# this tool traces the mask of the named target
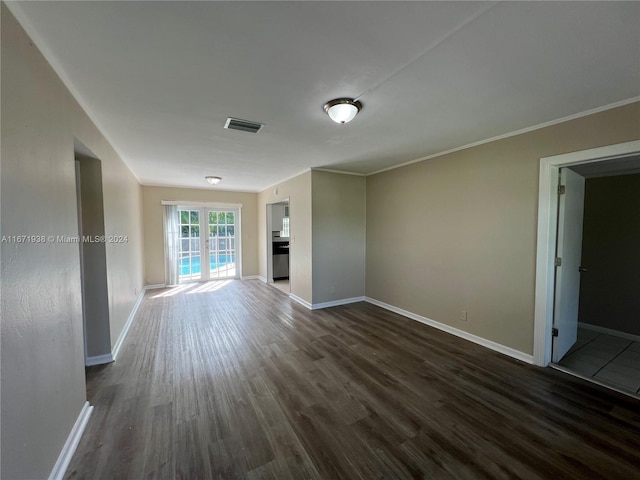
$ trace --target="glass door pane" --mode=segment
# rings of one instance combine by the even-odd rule
[[[236,258],[236,246],[237,212],[228,210],[216,210],[207,211],[209,223],[208,227],[209,231],[209,277],[213,279],[237,277]]]
[[[180,236],[178,262],[179,260],[179,281],[201,279],[202,275],[201,260],[200,209],[178,209],[178,213],[180,222]]]

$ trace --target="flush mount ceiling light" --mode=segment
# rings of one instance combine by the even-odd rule
[[[209,184],[210,183],[211,185],[215,185],[219,183],[222,179],[221,177],[213,176],[206,176],[205,178]]]
[[[362,105],[360,102],[350,98],[338,98],[328,102],[323,106],[324,110],[334,122],[341,124],[347,123],[354,119],[358,112],[362,109]]]

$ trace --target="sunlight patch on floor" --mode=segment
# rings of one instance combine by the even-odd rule
[[[187,294],[202,293],[211,292],[219,290],[223,288],[233,282],[232,278],[231,279],[223,280],[212,281],[206,282],[201,284],[196,288],[187,292]]]

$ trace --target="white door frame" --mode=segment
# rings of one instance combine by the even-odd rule
[[[206,206],[201,209],[202,216],[200,229],[207,237],[201,236],[201,280],[206,281],[217,280],[238,279],[242,279],[241,240],[241,208],[237,207],[221,206]],[[211,250],[210,246],[209,225],[209,212],[222,212],[232,212],[235,217],[235,230],[234,234],[235,242],[236,272],[235,276],[218,278],[211,277],[210,263],[209,259]],[[207,268],[205,269],[203,265],[203,260],[206,260]]]
[[[540,158],[538,216],[536,270],[535,301],[534,332],[534,364],[541,366],[547,366],[551,361],[552,332],[555,280],[554,276],[555,270],[554,264],[557,228],[557,215],[558,199],[557,195],[559,170],[563,167],[629,157],[640,153],[640,141],[633,141],[624,143],[553,156]]]
[[[175,205],[179,211],[181,207],[187,208],[199,209],[205,212],[209,210],[221,209],[222,210],[229,210],[237,212],[236,217],[236,227],[235,231],[236,239],[236,276],[229,278],[243,279],[242,270],[242,212],[243,204],[238,204],[214,202],[173,201],[162,200],[160,205]],[[184,281],[184,283],[208,281],[211,279],[201,279]],[[202,218],[199,226],[202,231]],[[205,232],[208,234],[208,227]],[[202,254],[202,245],[201,247],[201,256]]]

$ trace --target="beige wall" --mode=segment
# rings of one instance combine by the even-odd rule
[[[365,262],[366,228],[365,224],[366,182],[365,177],[318,171],[312,171],[312,225],[313,237],[312,241],[313,263],[313,304],[364,296],[365,292]]]
[[[637,289],[640,283],[640,174],[587,179],[585,183],[585,203],[582,252],[582,265],[588,269],[581,277],[579,315],[578,321],[640,336],[640,296]]]
[[[242,276],[253,276],[258,274],[257,229],[257,193],[196,189],[143,186],[144,249],[145,267],[145,281],[147,285],[165,284],[164,255],[163,213],[161,201],[173,201],[238,204],[243,204],[241,215],[242,255]]]
[[[636,103],[586,117],[446,155],[367,177],[367,262],[366,291],[368,296],[529,354],[533,352],[534,295],[539,159],[547,156],[640,139],[640,104]],[[459,321],[459,310],[468,310],[468,322]]]
[[[141,210],[141,192],[137,181],[73,98],[18,24],[3,3],[1,7],[2,156],[1,185],[1,235],[76,236],[78,231],[75,187],[74,136],[88,147],[102,162],[105,228],[106,235],[128,235],[128,243],[106,244],[107,274],[112,342],[117,339],[143,285]],[[2,477],[9,479],[47,478],[86,400],[80,282],[79,244],[48,242],[43,244],[1,244],[2,321],[1,326],[2,396],[1,441]]]
[[[277,203],[289,198],[290,216],[290,283],[291,293],[307,302],[312,303],[312,231],[311,208],[311,172],[309,171],[258,193],[258,233],[259,275],[265,279],[267,278],[267,224],[266,209],[267,204]]]

